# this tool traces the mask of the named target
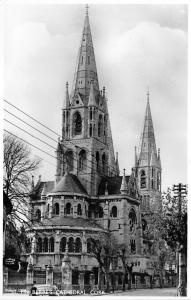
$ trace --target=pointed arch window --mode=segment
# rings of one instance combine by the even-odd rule
[[[89,239],[87,239],[87,253],[91,253],[92,249],[91,240]]]
[[[90,120],[92,120],[93,113],[92,112],[92,108],[90,108]]]
[[[81,240],[78,236],[76,239],[75,247],[75,251],[76,253],[80,253],[82,250],[82,245]]]
[[[154,189],[154,181],[155,180],[151,179],[151,189]]]
[[[106,136],[106,132],[107,124],[107,119],[105,114],[104,117],[104,136]]]
[[[102,158],[102,171],[105,172],[106,170],[106,157],[105,153],[103,153]]]
[[[66,209],[65,210],[66,214],[71,214],[72,208],[71,207],[71,203],[67,203],[66,205]]]
[[[86,151],[85,150],[81,150],[79,154],[79,168],[80,172],[81,170],[85,170],[86,168]]]
[[[88,216],[88,212],[86,204],[85,207],[85,216]]]
[[[48,239],[46,236],[43,241],[43,252],[48,252]]]
[[[55,203],[53,209],[53,214],[58,215],[59,215],[59,204],[57,203]]]
[[[103,207],[99,206],[98,212],[98,216],[99,218],[103,218]]]
[[[130,240],[130,245],[131,253],[134,254],[136,253],[136,243],[134,239]]]
[[[37,252],[42,252],[42,239],[40,236],[37,241]]]
[[[97,150],[96,155],[96,168],[98,172],[99,170],[99,152]]]
[[[99,138],[102,134],[102,130],[103,124],[102,115],[99,115],[98,124],[98,136]]]
[[[145,219],[142,219],[142,227],[143,233],[145,231],[147,227],[147,223]]]
[[[150,209],[150,197],[151,196],[147,195],[146,200],[146,208],[149,209]]]
[[[115,206],[113,206],[111,210],[111,217],[117,217],[117,207]]]
[[[135,209],[131,209],[129,213],[129,227],[130,233],[133,233],[134,232],[137,221],[136,214],[134,210]]]
[[[36,212],[36,220],[39,221],[41,220],[41,212],[38,208]]]
[[[82,120],[81,116],[79,112],[75,112],[73,116],[73,134],[76,135],[80,135],[82,132]]]
[[[157,176],[157,190],[160,190],[160,175],[158,171]]]
[[[88,65],[90,65],[90,56],[88,56]]]
[[[70,237],[68,243],[68,252],[74,252],[74,241],[73,237]]]
[[[82,211],[81,204],[78,204],[77,209],[77,215],[81,215],[80,216],[82,215]]]
[[[62,237],[60,243],[60,250],[61,252],[65,252],[66,246],[66,241],[67,243],[66,237]]]
[[[73,153],[71,150],[67,152],[66,156],[66,160],[68,167],[69,171],[72,171],[73,169],[73,161],[74,161],[73,157]]]
[[[51,237],[49,241],[49,252],[54,252],[54,237]]]
[[[90,124],[89,132],[89,136],[92,137],[92,124]]]
[[[146,188],[146,175],[145,170],[141,170],[141,175],[140,182],[141,180],[140,184],[141,188]]]

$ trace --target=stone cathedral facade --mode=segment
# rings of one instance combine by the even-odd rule
[[[106,96],[105,88],[100,89],[88,13],[86,12],[83,30],[74,78],[74,83],[71,90],[67,82],[62,110],[62,132],[56,149],[57,164],[55,180],[46,182],[40,180],[33,186],[30,199],[31,217],[34,221],[33,227],[28,230],[29,247],[23,253],[23,257],[28,261],[27,280],[28,284],[37,283],[51,283],[63,287],[66,282],[71,286],[79,285],[82,289],[85,285],[98,283],[98,271],[99,265],[91,250],[90,238],[98,239],[110,233],[119,244],[125,244],[127,256],[127,264],[133,262],[133,274],[136,274],[139,281],[146,284],[152,269],[157,261],[157,257],[154,245],[150,244],[143,234],[148,220],[147,216],[149,211],[157,210],[161,203],[161,170],[160,153],[156,149],[155,139],[148,95],[143,131],[139,153],[135,153],[135,162],[130,175],[120,174],[117,153],[115,157]],[[120,258],[114,271],[116,276],[116,284],[120,285],[122,281],[123,267]],[[68,277],[64,274],[68,270]]]

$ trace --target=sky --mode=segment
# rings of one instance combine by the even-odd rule
[[[120,170],[126,169],[127,174],[131,174],[131,169],[134,165],[134,147],[139,145],[146,106],[148,87],[150,92],[150,105],[154,125],[156,145],[160,148],[162,169],[162,190],[180,182],[187,183],[187,67],[187,6],[182,4],[97,4],[92,1],[89,7],[89,15],[97,67],[100,89],[105,85],[107,97],[115,152],[119,152],[119,162]],[[69,90],[71,91],[75,68],[82,32],[85,14],[85,4],[69,4],[50,2],[46,4],[32,4],[26,0],[24,4],[13,3],[6,1],[4,7],[4,98],[35,118],[55,132],[61,135],[61,110],[64,97],[66,80],[69,84]],[[54,141],[33,130],[5,111],[4,118],[25,130],[25,132],[5,121],[4,128],[54,156],[54,150],[58,136],[44,128],[6,103],[4,108],[50,136]],[[39,180],[37,175],[42,174],[42,181],[54,180],[56,169],[56,159],[32,147],[33,154],[42,158],[41,168],[35,173],[35,181]],[[50,144],[53,148],[46,145],[27,134],[27,131]]]

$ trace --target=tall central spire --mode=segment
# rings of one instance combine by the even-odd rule
[[[154,131],[152,119],[150,106],[149,99],[149,90],[147,93],[147,103],[145,115],[143,131],[141,139],[141,147],[139,157],[139,166],[147,166],[150,164],[151,154],[157,156],[157,153],[155,140]]]
[[[74,78],[73,87],[73,93],[78,92],[82,95],[86,97],[89,95],[90,86],[92,81],[94,82],[94,87],[95,91],[99,92],[99,86],[97,72],[96,64],[93,45],[91,31],[90,27],[88,10],[88,6],[86,6],[84,25],[81,42],[77,60],[76,70]]]

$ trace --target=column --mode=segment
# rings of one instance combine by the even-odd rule
[[[75,200],[73,207],[73,218],[77,218],[78,217],[77,214],[77,204]],[[76,197],[75,196],[75,198],[76,198]]]
[[[49,264],[46,269],[46,284],[53,284],[53,266],[50,264]]]
[[[137,239],[136,237],[137,245],[137,254],[138,254],[142,255],[143,251],[143,243],[142,230],[141,217],[140,204],[137,210],[137,217],[138,221],[137,228]]]
[[[61,266],[62,274],[62,281],[61,288],[65,290],[71,290],[72,288],[72,276],[71,261],[68,255],[68,250],[66,246],[66,251],[64,257],[62,261],[62,268]]]
[[[52,207],[53,197],[51,197],[49,204],[49,213],[48,217],[51,218],[52,218]]]
[[[30,263],[29,262],[27,269],[26,283],[29,288],[33,285],[34,273],[33,265]]]
[[[80,290],[83,291],[84,289],[84,272],[80,272],[79,277],[79,282]]]
[[[118,290],[118,274],[115,274],[115,278],[114,276],[115,282],[115,289]]]
[[[55,240],[55,265],[60,265],[60,231],[58,230],[56,231]]]
[[[104,212],[104,229],[108,230],[109,228],[108,229],[109,225],[109,204],[107,200],[106,202],[103,210]]]
[[[94,290],[95,284],[95,275],[94,274],[90,274],[90,280],[91,290]]]
[[[83,231],[82,242],[82,253],[87,253],[87,243],[85,233],[85,231]]]
[[[32,238],[31,249],[30,261],[34,266],[36,263],[36,238],[35,233]]]
[[[141,276],[138,275],[136,278],[137,282],[136,286],[137,284],[137,288],[140,288],[141,286]]]

